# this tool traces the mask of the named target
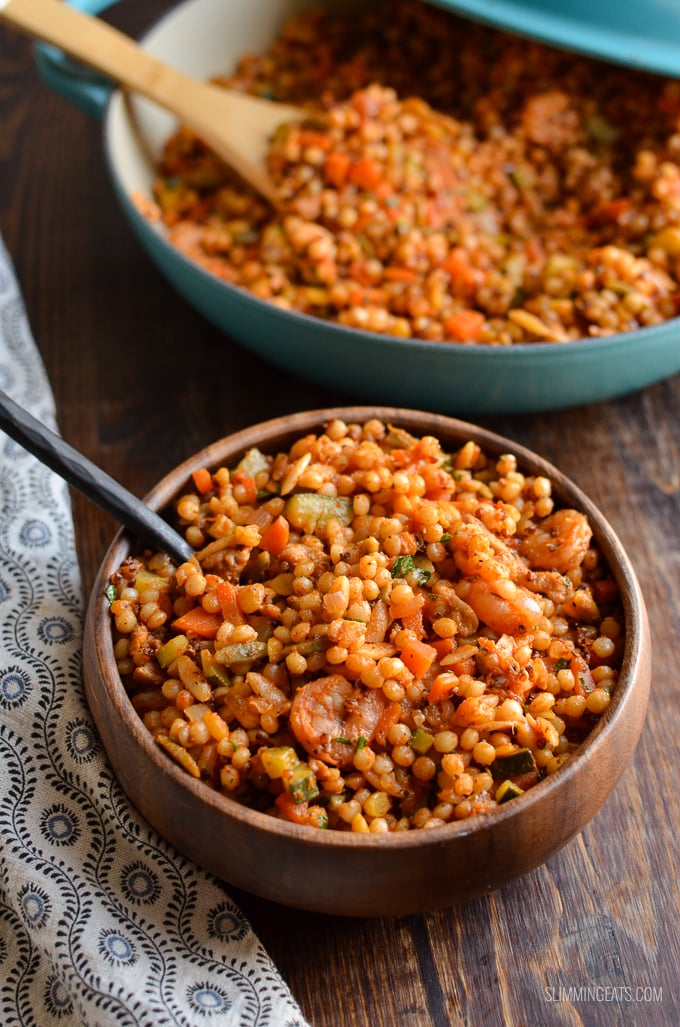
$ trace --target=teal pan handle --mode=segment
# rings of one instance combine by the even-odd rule
[[[101,120],[111,94],[115,87],[113,83],[96,72],[75,61],[58,48],[49,44],[41,43],[36,45],[34,53],[36,65],[42,78],[50,88],[97,120]],[[115,4],[116,0],[67,0],[69,5],[85,13],[97,15]]]

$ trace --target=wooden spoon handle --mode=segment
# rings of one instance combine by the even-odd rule
[[[180,119],[250,184],[274,204],[278,202],[276,192],[267,172],[265,159],[268,140],[280,123],[298,119],[305,114],[297,108],[214,86],[195,79],[165,64],[150,54],[133,40],[101,20],[78,11],[60,0],[0,0],[0,18],[37,39],[52,44],[121,85],[157,103]]]

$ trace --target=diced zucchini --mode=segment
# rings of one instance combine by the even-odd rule
[[[208,683],[215,687],[231,687],[231,679],[224,666],[216,660],[214,655],[207,649],[201,649],[201,663],[203,673]]]
[[[159,648],[156,654],[156,658],[161,668],[165,669],[184,652],[188,644],[188,640],[185,635],[180,634],[173,637],[167,642]]]
[[[417,728],[410,740],[410,745],[415,751],[421,755],[426,754],[434,743],[434,736],[421,728]]]
[[[296,644],[293,648],[299,655],[307,656],[313,653],[323,652],[328,644],[327,638],[323,636],[314,636]]]
[[[269,469],[269,462],[266,457],[256,446],[247,451],[237,466],[236,470],[254,477],[261,472]]]
[[[139,591],[143,591],[149,589],[157,589],[161,591],[167,591],[170,587],[170,579],[157,575],[145,568],[141,568],[137,573],[135,580],[134,587]]]
[[[526,748],[520,748],[513,752],[505,755],[496,757],[490,768],[494,780],[502,780],[519,776],[525,774],[535,772],[537,768],[532,751]]]
[[[273,632],[275,624],[270,618],[259,615],[252,615],[248,617],[248,624],[257,631],[257,641],[266,642]]]
[[[495,799],[498,804],[502,804],[514,798],[516,798],[524,794],[523,790],[517,784],[507,779],[497,788]]]
[[[225,666],[230,666],[234,664],[252,662],[267,655],[267,643],[256,640],[254,641],[237,643],[230,645],[224,647],[215,652],[214,657],[217,662]]]
[[[390,448],[397,449],[409,449],[414,447],[417,443],[418,439],[402,428],[396,427],[392,425],[388,425],[388,430],[385,438],[385,442]]]
[[[278,575],[269,581],[269,585],[277,595],[284,596],[293,595],[294,575],[292,572],[285,572]]]
[[[353,517],[353,507],[350,498],[339,496],[335,497],[314,493],[298,493],[293,495],[287,500],[284,514],[291,525],[307,534],[323,531],[331,520],[335,519],[345,526],[351,525]]]
[[[296,805],[309,801],[319,795],[319,789],[315,775],[307,763],[300,762],[294,769],[284,772],[283,777],[284,788]]]
[[[292,747],[284,746],[279,747],[270,747],[262,749],[260,753],[264,769],[271,779],[277,779],[282,777],[286,771],[291,772],[299,765],[300,761],[295,751]]]

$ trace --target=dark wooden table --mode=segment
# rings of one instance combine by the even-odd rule
[[[236,896],[314,1027],[425,1027],[429,1025],[680,1024],[680,906],[678,884],[680,694],[680,377],[608,404],[537,416],[486,418],[483,424],[535,449],[562,468],[600,505],[634,560],[652,621],[655,667],[650,711],[632,766],[593,823],[542,868],[465,907],[398,920],[358,921],[293,912],[237,892]],[[116,204],[105,167],[98,125],[48,90],[37,78],[28,42],[0,26],[0,230],[16,266],[32,325],[54,390],[62,435],[140,496],[175,463],[221,435],[264,418],[356,399],[317,388],[268,367],[221,336],[180,299],[142,253]],[[84,587],[89,589],[115,524],[77,494],[73,502]],[[130,32],[140,31],[168,5],[156,0],[124,4],[111,18]]]

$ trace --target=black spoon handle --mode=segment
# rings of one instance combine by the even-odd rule
[[[101,469],[86,458],[0,390],[0,428],[8,435],[88,498],[117,519],[119,523],[137,534],[147,543],[167,553],[183,563],[193,554],[193,550],[185,540],[158,515]]]

